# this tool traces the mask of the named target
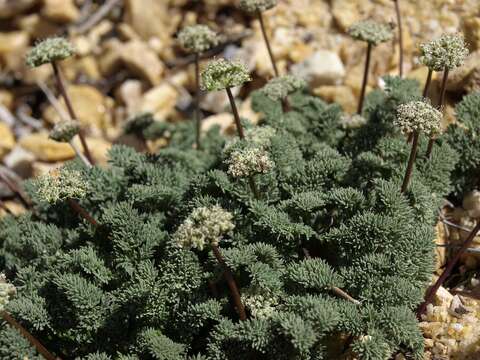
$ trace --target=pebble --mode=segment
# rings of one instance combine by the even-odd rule
[[[342,80],[346,74],[344,66],[338,54],[334,52],[326,50],[318,50],[310,57],[300,63],[292,66],[291,71],[295,75],[305,79],[313,88],[323,85],[332,85],[341,83]]]

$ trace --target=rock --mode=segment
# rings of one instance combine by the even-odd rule
[[[480,90],[480,49],[468,56],[464,64],[460,67],[452,71],[449,75],[447,86],[447,91],[454,91],[458,92],[467,91],[467,92],[474,91],[476,89]]]
[[[93,126],[99,129],[106,129],[111,127],[111,117],[110,112],[112,105],[112,100],[106,97],[93,86],[85,85],[70,85],[68,88],[68,92],[71,99],[72,105],[80,122],[87,126]],[[53,124],[60,120],[59,116],[53,107],[49,105],[43,114],[45,120],[52,124]],[[62,98],[60,101],[61,105],[65,112],[67,111]]]
[[[418,81],[423,92],[423,88],[426,82],[428,75],[428,69],[426,66],[422,66],[418,68],[413,70],[406,74],[406,78],[413,79]]]
[[[52,21],[59,23],[68,23],[76,21],[80,15],[79,11],[75,5],[73,0],[43,0],[43,6],[41,10],[41,14],[46,18]]]
[[[88,146],[96,163],[102,165],[107,165],[108,156],[107,156],[112,144],[102,138],[87,137],[86,140]],[[79,149],[83,149],[82,148],[80,141],[77,136],[74,140]]]
[[[19,18],[16,21],[17,26],[22,30],[27,32],[32,38],[42,39],[58,34],[60,30],[60,26],[42,17],[38,14],[28,14],[30,15],[23,16]]]
[[[12,93],[9,91],[4,89],[0,89],[0,105],[2,105],[11,110],[13,103],[14,98]]]
[[[161,81],[164,70],[164,65],[159,59],[156,53],[145,43],[139,40],[132,40],[121,47],[121,58],[126,67],[133,73],[150,82],[151,85],[158,85]]]
[[[463,200],[462,204],[463,208],[467,211],[469,217],[474,218],[476,218],[480,217],[480,191],[476,190],[474,190],[466,195]]]
[[[167,83],[164,83],[151,89],[145,93],[142,99],[140,107],[140,112],[151,112],[159,120],[164,120],[170,116],[173,112],[175,108],[176,103],[179,96],[177,90],[171,85]]]
[[[292,66],[291,70],[294,75],[301,77],[307,80],[311,87],[316,87],[322,85],[330,85],[339,84],[345,76],[345,69],[339,56],[334,52],[326,50],[319,50],[303,62]]]
[[[434,300],[436,306],[448,306],[452,303],[453,295],[447,290],[442,286],[437,290],[437,291],[435,295]]]
[[[0,159],[2,159],[15,145],[15,138],[10,128],[6,123],[0,122]]]
[[[157,37],[161,39],[168,38],[174,30],[168,26],[171,22],[170,16],[172,16],[171,10],[169,11],[167,2],[155,0],[125,0],[125,16],[124,21],[132,27],[144,40],[148,40],[153,37]]]
[[[225,133],[230,126],[232,126],[234,119],[232,114],[230,113],[219,113],[221,114],[212,115],[202,120],[202,127],[201,125],[202,132],[206,132],[207,131],[214,126],[219,126],[222,133]]]
[[[354,94],[350,87],[346,86],[333,86],[327,85],[325,86],[321,86],[314,89],[313,93],[329,103],[337,103],[341,105],[345,112],[350,113],[354,113],[356,110],[356,103],[357,101]]]
[[[480,19],[477,15],[472,15],[466,18],[463,23],[464,31],[467,42],[472,49],[473,50],[480,50]]]
[[[67,143],[61,143],[48,139],[48,132],[41,132],[39,133],[31,134],[24,137],[19,140],[19,145],[26,150],[32,153],[36,159],[47,162],[51,162],[62,161],[74,158],[75,157],[75,153],[71,146]]]
[[[6,0],[8,1],[2,0],[0,3],[0,19],[4,19],[9,18],[22,13],[27,10],[31,8],[38,3],[38,0]]]
[[[34,155],[17,144],[9,154],[4,157],[3,161],[6,166],[14,171],[23,178],[29,178],[32,174],[32,163],[35,159]]]
[[[138,80],[125,80],[116,91],[116,99],[122,103],[126,105],[127,113],[129,116],[133,115],[138,112],[140,107],[142,96],[142,82]]]
[[[0,32],[0,63],[6,64],[2,70],[19,71],[24,67],[24,57],[30,42],[30,38],[27,32],[21,31],[15,31],[11,32]]]
[[[9,211],[9,212],[15,216],[23,215],[26,211],[25,207],[20,203],[16,201],[10,201],[12,200],[8,201],[4,201],[4,205]],[[5,216],[7,213],[4,209],[0,208],[0,218]]]
[[[331,3],[332,9],[332,13],[335,21],[337,25],[341,31],[346,32],[351,25],[360,20],[368,16],[373,6],[372,2],[368,0],[336,0]]]

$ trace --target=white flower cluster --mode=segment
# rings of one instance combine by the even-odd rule
[[[16,288],[12,284],[8,283],[6,278],[4,274],[2,274],[4,273],[0,274],[0,312],[2,312],[12,296],[16,295]]]
[[[274,78],[271,80],[262,88],[261,92],[274,101],[278,101],[284,99],[289,95],[294,92],[305,87],[306,87],[306,81],[298,77],[291,75],[287,75],[280,77]]]
[[[267,319],[272,317],[275,313],[277,311],[276,308],[279,304],[278,303],[278,299],[274,297],[268,297],[258,294],[253,295],[249,294],[242,294],[242,302],[245,306],[250,312],[253,317],[259,319]]]
[[[228,168],[227,173],[236,178],[249,177],[258,174],[263,174],[268,172],[274,168],[274,163],[270,158],[267,151],[259,147],[246,147],[248,148],[235,150],[231,152],[230,156],[226,161]]]
[[[371,44],[375,46],[383,42],[390,41],[393,37],[393,30],[391,24],[386,24],[380,23],[370,20],[364,20],[366,21],[361,21],[354,24],[348,29],[348,34],[353,38],[357,40],[364,41]]]
[[[452,70],[462,65],[469,53],[462,35],[456,34],[444,34],[439,38],[424,44],[420,45],[421,56],[419,61],[434,71],[442,71],[446,69]]]
[[[271,138],[275,135],[276,131],[273,127],[269,126],[263,126],[259,127],[252,127],[245,130],[245,139],[243,140],[237,137],[226,143],[224,150],[224,154],[228,155],[234,150],[238,147],[241,142],[247,142],[250,146],[259,147],[265,149],[270,147],[271,142]]]
[[[409,134],[415,132],[422,132],[430,136],[436,135],[441,132],[442,113],[433,107],[428,103],[424,101],[411,101],[411,102],[398,106],[396,119],[394,120],[394,124],[401,129],[404,134]]]
[[[194,25],[183,28],[178,35],[178,40],[180,44],[184,49],[189,51],[193,53],[201,53],[210,49],[218,44],[219,40],[217,34],[206,25]]]
[[[240,4],[239,5],[241,9],[247,12],[252,13],[256,12],[257,11],[263,12],[267,10],[272,8],[277,5],[278,0],[240,0]]]
[[[235,226],[233,222],[233,215],[219,206],[215,205],[210,207],[200,207],[195,209],[179,227],[173,236],[176,243],[183,248],[194,248],[202,250],[208,245],[217,245],[221,237],[233,230]]]
[[[26,60],[26,64],[31,67],[37,67],[41,65],[55,61],[59,61],[67,58],[73,55],[75,52],[74,48],[68,40],[62,37],[54,37],[52,38],[48,38],[38,43],[28,54]]]
[[[81,173],[75,170],[61,169],[52,171],[47,174],[41,176],[34,180],[37,187],[37,194],[42,200],[52,204],[68,199],[79,199],[85,197],[88,191],[88,183],[83,178]]]
[[[50,139],[60,142],[70,142],[74,136],[78,134],[80,130],[80,125],[79,121],[75,120],[66,120],[64,121],[60,121],[56,123],[54,127],[51,131],[49,135]]]
[[[223,89],[239,86],[247,82],[251,81],[251,77],[247,68],[244,64],[237,62],[233,62],[223,59],[219,59],[210,62],[202,73],[201,76],[202,79],[201,86],[203,90],[212,91],[225,90]]]

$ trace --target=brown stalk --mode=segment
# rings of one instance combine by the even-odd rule
[[[57,84],[58,89],[64,100],[68,111],[70,116],[72,120],[78,120],[74,110],[69,96],[67,92],[60,68],[54,60],[51,64],[52,64],[53,69]],[[81,128],[78,134],[85,153],[85,155],[91,164],[95,164],[93,159],[90,151],[85,139],[82,129]]]
[[[62,359],[53,355],[32,335],[19,323],[10,315],[7,312],[3,311],[1,315],[2,315],[3,320],[19,331],[24,338],[29,341],[32,346],[47,360],[60,360]]]
[[[403,31],[402,20],[401,16],[400,3],[399,5],[400,0],[394,0],[397,20],[398,29],[399,51],[399,75],[401,79],[403,76],[404,51],[403,48]]]
[[[199,150],[201,149],[201,144],[200,139],[201,135],[200,102],[200,78],[199,59],[199,55],[197,52],[195,55],[195,62],[194,60],[195,68],[195,110],[196,132],[196,149]]]
[[[442,110],[445,102],[446,90],[447,82],[449,74],[449,69],[445,68],[442,81],[441,88],[441,92],[438,107],[441,111]],[[436,139],[432,136],[429,140],[429,141],[426,153],[426,157],[428,160],[431,156],[432,151],[435,140]]]
[[[372,48],[373,47],[371,43],[368,43],[367,50],[366,58],[365,67],[360,97],[358,105],[357,114],[361,115],[363,109],[363,105],[365,96],[368,79],[370,65]]]
[[[275,58],[274,57],[273,52],[271,48],[270,42],[267,35],[263,17],[261,10],[257,10],[257,16],[259,20],[262,33],[272,64],[274,71],[275,77],[279,77],[279,73]]]
[[[5,174],[0,169],[0,178],[13,193],[17,196],[20,201],[26,208],[31,208],[32,204],[30,200],[20,187]]]
[[[232,93],[230,88],[227,87],[226,89],[232,109],[232,110],[234,117],[238,135],[240,139],[245,139],[245,137],[243,129],[237,107]],[[249,185],[255,198],[259,199],[260,195],[255,180],[253,176],[249,176]]]
[[[418,146],[419,134],[416,130],[413,134],[413,140],[410,154],[404,178],[401,189],[401,193],[405,193],[408,188],[408,185],[410,181],[413,170],[417,152]]]
[[[475,237],[480,230],[480,222],[477,218],[477,224],[469,234],[467,238],[463,243],[461,247],[455,255],[448,262],[444,270],[433,286],[428,290],[425,297],[425,301],[421,304],[417,310],[417,318],[420,319],[421,315],[425,313],[428,304],[431,303],[436,293],[440,287],[445,281],[450,274],[460,258],[466,251],[470,246],[475,238]]]
[[[99,225],[97,221],[75,200],[73,199],[68,199],[67,202],[73,211],[79,215],[79,216],[87,221],[92,225],[96,227],[100,226]]]
[[[212,245],[212,249],[215,256],[217,260],[221,266],[223,270],[223,274],[229,288],[236,307],[236,310],[239,316],[240,320],[244,321],[247,317],[246,316],[245,308],[241,300],[241,296],[234,278],[232,273],[225,261],[218,246],[216,245]]]

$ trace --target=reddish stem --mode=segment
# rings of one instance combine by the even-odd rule
[[[54,73],[57,83],[57,87],[65,102],[67,109],[72,120],[79,120],[77,118],[65,85],[61,71],[57,63],[55,61],[51,63],[53,68]],[[92,157],[91,153],[84,136],[82,129],[81,128],[78,134],[85,153],[85,155],[91,164],[94,164],[94,161]]]
[[[199,59],[199,55],[200,54],[196,53],[194,62],[195,66],[195,110],[196,132],[196,146],[197,150],[201,150],[201,144],[200,140],[201,134],[201,130],[200,107],[200,78]]]
[[[32,204],[30,200],[20,187],[5,174],[1,171],[0,172],[0,178],[7,186],[18,198],[21,202],[26,208],[31,208]]]
[[[230,88],[227,87],[226,89],[232,110],[238,134],[241,140],[245,138],[243,129],[238,111],[233,95]]]
[[[61,360],[60,358],[53,355],[32,335],[19,323],[10,315],[3,310],[2,315],[3,320],[19,331],[23,337],[29,341],[31,345],[35,347],[38,352],[47,360]]]
[[[452,259],[449,260],[443,272],[432,287],[428,291],[425,297],[425,301],[421,304],[417,310],[417,316],[420,320],[421,315],[425,313],[428,304],[431,303],[436,293],[440,287],[451,273],[453,269],[461,257],[470,246],[474,240],[476,235],[480,230],[480,221],[477,219],[477,224],[472,231],[471,231],[459,250]]]
[[[262,33],[269,55],[269,56],[271,60],[275,75],[275,77],[279,77],[279,73],[273,53],[272,49],[271,48],[270,42],[267,35],[263,17],[261,10],[257,10],[257,15],[259,20]]]
[[[244,321],[247,318],[244,306],[241,300],[241,296],[234,278],[233,275],[225,261],[222,255],[218,246],[216,245],[212,245],[212,249],[215,256],[217,260],[221,266],[223,270],[223,274],[229,288],[236,307],[236,310],[239,316],[240,320]]]
[[[72,210],[78,214],[79,216],[87,221],[92,225],[96,227],[100,226],[99,225],[97,221],[81,206],[80,206],[78,202],[72,199],[68,199],[67,201]]]
[[[372,44],[368,42],[366,58],[365,67],[360,97],[358,105],[357,114],[361,115],[363,109],[363,105],[368,81],[369,72],[371,57],[372,48]]]
[[[427,77],[423,92],[423,95],[422,93],[423,98],[427,98],[429,89],[430,88],[433,72],[433,70],[429,68]]]
[[[399,75],[401,79],[403,76],[403,67],[404,59],[403,61],[404,56],[403,43],[403,31],[402,20],[401,16],[400,3],[399,5],[400,0],[394,0],[398,27],[399,47]]]

